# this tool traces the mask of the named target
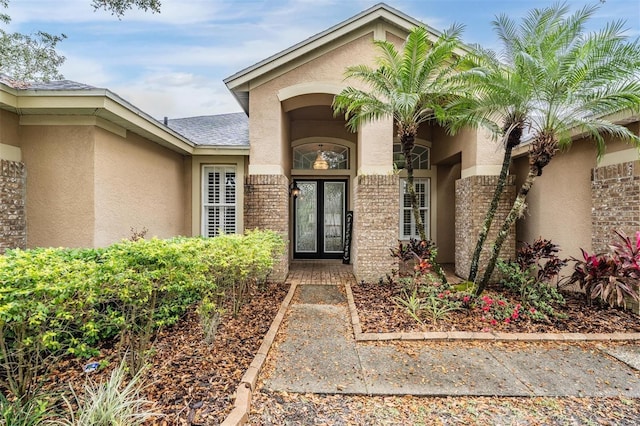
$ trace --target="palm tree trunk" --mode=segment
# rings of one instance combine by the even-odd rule
[[[407,191],[409,195],[412,209],[412,213],[414,218],[416,229],[422,241],[426,241],[426,232],[425,228],[420,211],[417,195],[415,191],[413,167],[407,167]]]
[[[489,209],[484,219],[482,227],[480,231],[472,259],[468,279],[469,282],[474,282],[477,276],[479,261],[482,249],[487,237],[506,183],[511,160],[512,148],[507,144],[505,151],[502,167]]]
[[[531,167],[525,181],[520,189],[515,201],[500,230],[493,245],[490,258],[485,270],[483,277],[478,286],[475,292],[476,297],[482,293],[486,287],[495,268],[500,252],[502,246],[509,234],[511,227],[516,220],[521,217],[526,207],[525,201],[528,193],[538,175],[538,171]]]
[[[412,153],[415,142],[415,135],[406,133],[401,135],[401,144],[405,161],[405,166],[407,173],[407,189],[410,199],[411,206],[416,228],[421,240],[426,241],[426,233],[420,212],[417,196],[415,191],[413,167],[413,157]]]
[[[407,173],[407,191],[409,195],[416,229],[422,242],[427,240],[425,226],[421,215],[417,196],[415,191],[413,167],[413,159],[412,152],[414,145],[415,135],[403,134],[401,137],[401,145],[403,150],[403,154],[405,158],[405,166]],[[434,271],[443,284],[447,284],[446,276],[441,266],[437,263],[433,262]]]
[[[499,232],[493,245],[490,259],[481,281],[475,293],[477,297],[483,292],[489,281],[496,264],[502,245],[506,239],[513,224],[524,213],[526,197],[532,186],[536,177],[541,175],[543,170],[549,163],[558,151],[558,143],[553,133],[545,132],[538,134],[531,144],[529,152],[529,171],[524,183],[520,189],[515,201]]]
[[[479,261],[482,249],[487,237],[506,183],[511,162],[512,150],[520,144],[522,135],[523,125],[521,121],[515,120],[512,122],[505,124],[503,141],[505,148],[502,167],[490,206],[483,223],[473,255],[469,274],[468,281],[475,282],[478,270]]]

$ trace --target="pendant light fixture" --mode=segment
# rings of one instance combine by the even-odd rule
[[[324,158],[322,150],[322,144],[319,144],[319,149],[317,153],[317,157],[314,162],[313,165],[313,169],[318,170],[325,170],[329,169],[329,165],[327,161]]]

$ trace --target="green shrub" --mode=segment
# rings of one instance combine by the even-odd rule
[[[36,249],[26,251],[10,249],[0,260],[0,384],[18,398],[23,398],[31,392],[39,376],[46,372],[58,358],[68,353],[85,354],[92,351],[91,343],[95,343],[95,324],[91,307],[96,297],[93,278],[98,252],[56,249]]]
[[[203,250],[204,260],[208,265],[212,278],[224,300],[223,304],[228,305],[235,316],[246,299],[251,285],[264,283],[273,268],[275,259],[283,253],[284,243],[282,239],[277,233],[267,230],[259,231],[249,231],[244,235],[222,235],[214,238],[202,240],[204,246]]]
[[[229,235],[212,238],[136,239],[117,243],[105,249],[56,249],[10,250],[0,258],[0,387],[19,398],[28,397],[36,386],[39,378],[54,366],[59,357],[69,354],[80,356],[96,354],[98,343],[116,337],[123,354],[127,354],[129,366],[134,373],[142,368],[153,338],[159,328],[175,324],[191,305],[204,301],[202,312],[211,316],[211,321],[227,302],[236,314],[245,299],[251,285],[264,282],[284,247],[283,239],[272,231],[252,231],[245,236]]]
[[[123,241],[106,248],[102,261],[96,269],[96,280],[100,283],[101,293],[101,305],[107,307],[104,323],[118,329],[120,351],[128,353],[129,366],[135,373],[141,369],[155,333],[158,328],[176,323],[190,305],[200,298],[204,286],[213,287],[213,283],[206,279],[207,269],[196,253],[197,244],[188,239],[175,241],[154,239],[149,240],[139,239],[135,241]]]

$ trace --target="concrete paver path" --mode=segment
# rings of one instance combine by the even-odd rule
[[[333,263],[307,263],[293,266],[289,279],[298,281],[298,289],[289,309],[283,342],[269,354],[275,364],[275,369],[265,381],[265,386],[270,390],[306,393],[338,393],[380,395],[422,395],[515,396],[640,397],[640,348],[636,346],[607,348],[605,343],[594,345],[571,345],[559,343],[555,345],[518,345],[518,350],[499,344],[474,345],[467,342],[449,343],[441,347],[427,342],[355,342],[343,287],[345,280],[354,280],[349,267]]]

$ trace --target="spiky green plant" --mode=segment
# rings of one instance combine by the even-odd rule
[[[141,425],[148,420],[162,415],[150,409],[152,403],[142,396],[144,387],[141,374],[145,371],[143,369],[126,382],[127,372],[124,362],[112,371],[109,379],[103,383],[88,382],[85,386],[82,395],[74,394],[78,409],[74,411],[71,404],[67,404],[69,408],[69,419],[57,422],[58,425],[79,426],[130,426]]]

